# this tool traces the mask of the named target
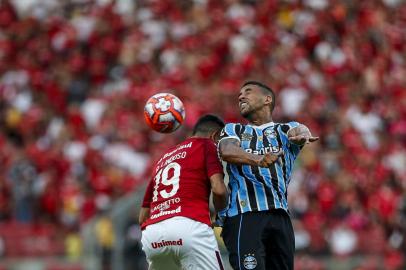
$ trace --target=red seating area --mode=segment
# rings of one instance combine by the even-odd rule
[[[46,269],[47,270],[83,270],[83,267],[78,265],[69,265],[53,264],[49,264]]]
[[[62,255],[64,251],[63,244],[63,239],[55,226],[43,224],[24,224],[12,222],[0,223],[0,236],[4,243],[4,248],[5,254],[2,256],[9,257],[41,257]]]

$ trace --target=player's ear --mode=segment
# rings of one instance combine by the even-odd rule
[[[274,106],[274,101],[272,96],[271,95],[267,95],[265,100],[264,104],[270,108],[271,112],[272,113]]]
[[[273,99],[271,95],[267,95],[265,99],[265,104],[267,105],[271,105],[273,103]]]
[[[213,131],[210,135],[210,139],[211,139],[215,142],[217,143],[220,138],[220,134],[221,130],[219,129],[215,131]]]

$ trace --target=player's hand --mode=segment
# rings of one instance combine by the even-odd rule
[[[216,220],[215,219],[212,223],[212,227],[223,227],[224,223],[224,219],[226,218],[217,217]]]
[[[319,137],[316,137],[304,135],[300,135],[296,136],[289,138],[289,141],[297,145],[301,145],[308,144],[315,141],[319,140]]]
[[[226,213],[228,209],[226,208],[222,210],[217,213],[215,219],[212,223],[212,227],[223,227],[226,216]]]
[[[299,126],[291,129],[288,133],[289,142],[299,145],[309,144],[310,143],[319,140],[319,137],[312,136],[311,132],[310,131],[306,126],[302,125]]]
[[[282,156],[283,152],[281,148],[278,153],[267,153],[264,155],[262,157],[258,164],[258,166],[263,167],[267,167],[267,168],[274,163],[278,161],[279,157]]]

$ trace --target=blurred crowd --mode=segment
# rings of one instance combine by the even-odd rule
[[[385,269],[401,269],[405,263],[406,236],[406,4],[401,0],[374,0],[362,1],[340,0],[136,0],[1,0],[0,5],[0,222],[12,220],[25,223],[48,222],[59,224],[62,231],[78,230],[89,218],[108,209],[116,199],[140,187],[147,181],[151,164],[167,148],[187,135],[198,117],[204,113],[215,113],[229,122],[241,121],[237,105],[237,94],[244,79],[258,79],[268,84],[277,92],[277,104],[274,115],[275,121],[298,121],[306,124],[322,141],[305,148],[299,158],[289,192],[290,206],[295,225],[297,251],[302,254],[346,256],[354,254],[383,254]],[[148,97],[163,90],[174,93],[185,103],[186,121],[183,128],[171,135],[162,135],[149,130],[143,121],[143,106]],[[297,269],[323,269],[323,264],[300,254]],[[359,269],[378,269],[373,257],[361,264]]]

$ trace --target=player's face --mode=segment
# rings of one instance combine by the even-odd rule
[[[241,115],[245,118],[249,117],[251,114],[261,109],[266,106],[268,106],[266,103],[267,96],[261,91],[258,86],[254,85],[247,85],[242,88],[241,89],[239,95],[239,107]]]

